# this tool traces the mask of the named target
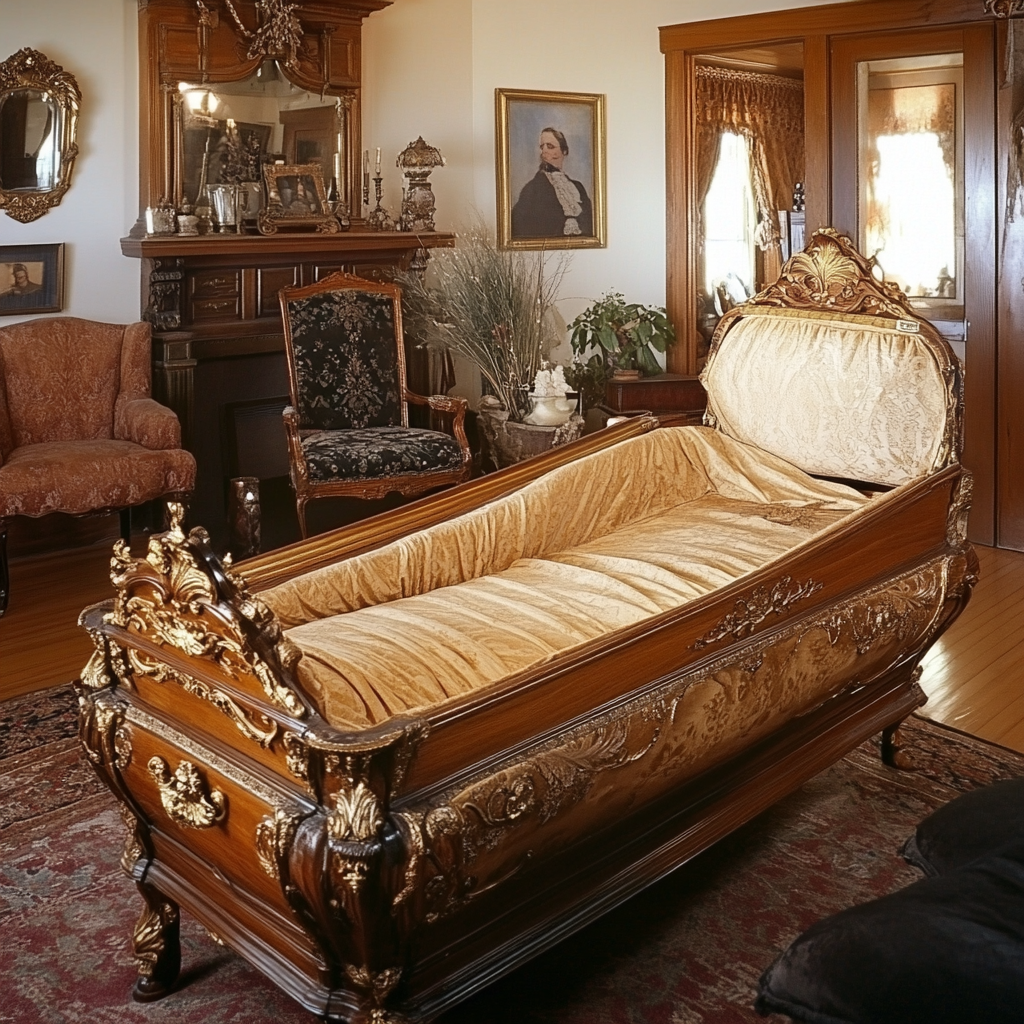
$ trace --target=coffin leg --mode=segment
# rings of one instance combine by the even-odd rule
[[[145,902],[145,906],[136,924],[133,935],[133,947],[139,974],[132,992],[135,1002],[149,1002],[157,1000],[168,994],[177,979],[180,968],[179,912],[177,904],[167,898],[154,887],[144,882],[137,882],[137,887]]]
[[[902,721],[883,729],[881,740],[881,754],[883,762],[886,766],[907,770],[913,770],[915,766],[913,759],[909,752],[903,749],[904,741],[900,729]]]
[[[7,608],[10,587],[9,582],[9,571],[7,555],[7,528],[6,523],[0,523],[0,617],[4,614]]]

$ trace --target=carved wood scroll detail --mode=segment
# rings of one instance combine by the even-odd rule
[[[196,527],[187,538],[180,527],[184,513],[182,506],[171,502],[171,530],[151,537],[145,561],[133,559],[123,541],[115,546],[110,575],[117,594],[109,621],[193,658],[208,660],[233,679],[242,680],[255,675],[268,698],[295,718],[305,718],[308,710],[292,682],[292,672],[302,653],[285,637],[273,613],[234,575],[211,553],[207,532]],[[102,674],[95,666],[89,670],[94,680]]]
[[[407,850],[403,889],[394,897],[391,908],[428,924],[451,914],[522,870],[530,854],[509,869],[493,868],[499,875],[483,885],[475,867],[484,854],[504,847],[510,834],[518,828],[536,827],[567,813],[587,796],[599,776],[633,762],[647,766],[629,788],[635,795],[671,771],[683,740],[674,729],[678,707],[691,687],[726,678],[747,692],[766,683],[756,674],[764,662],[777,659],[770,671],[777,679],[796,669],[787,659],[808,657],[800,653],[805,639],[820,654],[831,655],[847,674],[851,658],[863,657],[882,644],[891,648],[886,663],[896,664],[936,630],[945,602],[971,583],[965,556],[958,553],[891,581],[860,597],[793,624],[768,638],[756,640],[738,656],[734,652],[703,668],[667,681],[654,690],[460,788],[437,796],[428,807],[394,813]],[[729,630],[746,628],[743,615],[730,622]]]
[[[695,641],[693,645],[694,649],[701,649],[728,637],[739,639],[749,636],[757,626],[771,615],[784,615],[794,604],[811,596],[822,588],[823,584],[810,579],[802,584],[794,582],[790,576],[784,576],[770,587],[762,586],[755,589],[749,597],[737,600],[733,611],[727,615],[709,631]]]
[[[1000,18],[1006,18],[1024,14],[1024,0],[984,0],[984,7],[985,13]]]
[[[226,796],[214,789],[208,789],[198,771],[191,762],[183,760],[172,774],[168,763],[158,756],[153,756],[148,763],[148,770],[156,782],[164,809],[172,820],[186,827],[196,829],[208,828],[225,818],[227,811]]]

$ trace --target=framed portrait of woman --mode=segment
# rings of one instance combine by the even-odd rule
[[[596,248],[606,247],[605,97],[600,94],[498,89],[496,93],[497,215],[499,246],[515,249],[557,249]]]

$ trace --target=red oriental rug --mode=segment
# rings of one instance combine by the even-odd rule
[[[763,1021],[750,1009],[758,976],[782,948],[816,919],[907,885],[920,876],[895,853],[920,819],[959,793],[1001,778],[1024,774],[1024,756],[916,718],[904,730],[920,770],[907,773],[883,767],[872,742],[864,745],[715,847],[591,926],[442,1017],[441,1024],[748,1024]],[[314,1019],[231,951],[219,946],[185,914],[182,929],[183,970],[178,990],[161,1002],[145,1005],[129,1001],[135,974],[128,941],[141,901],[118,865],[124,830],[112,798],[83,760],[75,734],[78,710],[69,688],[57,688],[0,705],[0,1022],[63,1024],[179,1024],[304,1024]]]

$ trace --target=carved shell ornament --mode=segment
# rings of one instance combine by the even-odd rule
[[[905,295],[896,284],[879,280],[876,261],[859,253],[850,239],[831,228],[823,228],[815,233],[811,242],[804,251],[796,253],[784,265],[779,280],[750,299],[750,305],[767,305],[841,313],[854,313],[917,321],[917,316]]]
[[[1024,0],[984,0],[984,7],[985,13],[1000,18],[1006,18],[1018,15],[1024,14]]]

